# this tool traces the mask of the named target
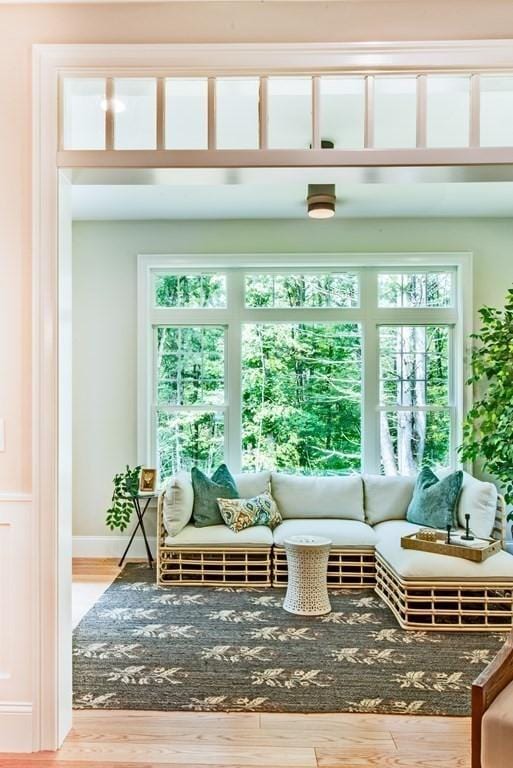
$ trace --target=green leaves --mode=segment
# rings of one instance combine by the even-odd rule
[[[466,383],[476,386],[479,395],[466,417],[463,428],[463,444],[459,449],[462,459],[472,461],[482,459],[484,469],[499,480],[507,503],[513,503],[513,287],[507,292],[504,310],[485,306],[479,310],[482,326],[479,332],[471,335],[477,342],[472,353],[472,374]],[[509,513],[508,519],[513,519],[513,513]]]
[[[139,493],[139,482],[141,465],[131,469],[127,464],[125,472],[116,474],[113,479],[114,489],[112,497],[112,504],[106,513],[106,524],[111,530],[118,529],[122,532],[128,527],[133,509],[133,504],[132,499]]]

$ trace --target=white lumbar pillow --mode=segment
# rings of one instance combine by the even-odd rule
[[[301,476],[276,473],[271,474],[271,483],[272,495],[278,505],[280,513],[284,519],[307,518],[331,518],[364,521],[362,481],[360,475],[340,476]]]
[[[162,513],[164,525],[167,531],[170,536],[175,536],[190,522],[192,515],[194,496],[193,488],[189,472],[184,471],[180,471],[166,483],[164,492]]]
[[[366,521],[371,525],[394,519],[406,519],[407,510],[412,498],[415,485],[415,477],[402,476],[363,475],[364,503]]]
[[[479,480],[466,472],[463,472],[463,483],[458,502],[457,512],[459,525],[463,528],[465,527],[465,514],[470,514],[469,526],[472,533],[479,538],[489,538],[493,530],[497,507],[498,491],[493,483]],[[436,473],[443,478],[452,471],[444,469]]]

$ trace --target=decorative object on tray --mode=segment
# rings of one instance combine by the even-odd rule
[[[461,539],[467,541],[473,541],[475,537],[470,533],[470,527],[469,529],[470,519],[470,514],[466,512],[465,517],[465,534],[461,536]]]
[[[417,534],[418,540],[427,541],[437,541],[437,532],[433,529],[421,529]]]
[[[288,612],[300,615],[318,616],[331,612],[331,607],[327,589],[327,568],[330,548],[332,543],[330,539],[318,536],[298,535],[286,539],[284,543],[287,558],[288,570],[288,585],[283,607]]]
[[[153,468],[142,468],[140,474],[140,478],[139,489],[140,493],[154,493],[156,489],[157,470]]]
[[[249,527],[260,525],[265,525],[272,529],[282,522],[282,519],[275,501],[272,497],[270,492],[266,492],[249,499],[229,499],[219,498],[217,501],[223,519],[227,526],[236,533]]]
[[[407,520],[412,523],[437,529],[447,529],[448,525],[455,526],[457,522],[457,505],[463,482],[463,471],[458,471],[439,479],[430,468],[424,467],[419,474],[415,486],[414,494],[407,511]]]
[[[210,478],[195,466],[191,471],[191,478],[194,494],[192,521],[196,527],[205,527],[224,523],[217,501],[220,498],[240,498],[236,483],[226,464],[221,464]]]
[[[450,534],[450,541],[447,540],[449,534],[441,531],[433,531],[436,539],[426,538],[425,532],[421,530],[417,533],[401,536],[401,546],[406,549],[413,549],[458,557],[476,562],[482,562],[494,554],[501,551],[501,542],[493,539],[473,539],[469,542],[462,535]]]

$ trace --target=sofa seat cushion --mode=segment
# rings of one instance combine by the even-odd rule
[[[174,537],[167,536],[164,543],[168,547],[188,547],[192,548],[207,547],[249,547],[266,546],[271,547],[273,543],[273,536],[271,530],[266,526],[254,526],[240,531],[236,533],[225,525],[214,525],[199,528],[193,525],[189,524]]]
[[[329,518],[364,521],[363,494],[363,486],[361,476],[357,475],[341,476],[308,476],[292,475],[273,472],[271,476],[271,489],[272,495],[278,505],[280,513],[284,519],[312,518],[323,519]]]
[[[421,527],[404,521],[388,521],[377,525],[374,529],[377,535],[376,551],[392,568],[403,579],[411,581],[454,581],[471,580],[479,582],[494,581],[513,581],[513,556],[504,551],[500,551],[480,564],[457,557],[415,550],[403,549],[400,542],[401,536],[416,532]]]
[[[501,691],[483,715],[482,726],[481,765],[485,768],[504,768],[511,764],[511,745],[513,738],[513,681]]]
[[[387,520],[398,519],[406,519],[407,510],[412,498],[415,485],[415,477],[405,476],[363,475],[365,518],[371,526]]]
[[[366,548],[373,549],[377,539],[375,531],[368,525],[359,521],[324,519],[285,520],[274,529],[274,542],[276,546],[283,547],[285,539],[298,535],[314,535],[329,538],[332,542],[333,547],[340,548]]]

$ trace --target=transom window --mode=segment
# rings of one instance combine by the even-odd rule
[[[318,268],[294,264],[288,267],[201,268],[147,267],[144,280],[140,358],[142,362],[140,427],[145,461],[157,466],[162,480],[195,464],[209,473],[224,459],[234,471],[270,469],[299,473],[326,474],[364,471],[391,474],[413,474],[423,465],[446,467],[454,465],[463,378],[461,366],[455,363],[456,340],[461,338],[457,267],[343,267],[331,264]]]

